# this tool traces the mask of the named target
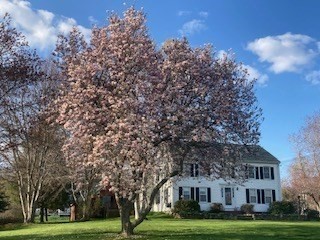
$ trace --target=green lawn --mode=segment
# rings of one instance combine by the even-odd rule
[[[156,239],[161,240],[170,239],[185,240],[189,239],[196,240],[215,239],[222,240],[226,239],[235,240],[258,240],[281,239],[294,240],[298,239],[309,240],[316,240],[320,239],[320,222],[303,222],[251,221],[213,220],[196,220],[174,219],[166,217],[152,216],[141,224],[135,231],[136,235],[135,239]],[[42,239],[51,240],[76,239],[85,240],[102,239],[106,240],[111,239],[119,239],[117,233],[120,228],[119,219],[113,219],[109,220],[97,220],[86,222],[69,223],[67,222],[56,222],[43,224],[21,225],[13,225],[0,228],[0,240],[38,240]]]

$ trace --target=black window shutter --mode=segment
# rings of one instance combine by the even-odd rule
[[[251,203],[250,202],[249,189],[246,189],[246,199],[247,203]]]
[[[179,187],[179,200],[181,200],[182,194],[182,187]]]
[[[190,164],[190,176],[193,177],[194,177],[194,164]]]
[[[196,187],[196,201],[199,202],[199,189],[200,188]]]
[[[249,178],[249,174],[248,167],[246,164],[245,169],[245,178],[248,179]]]
[[[207,198],[208,202],[211,202],[211,188],[207,188]]]
[[[260,167],[260,178],[263,179],[264,179],[263,172],[263,167]]]
[[[271,167],[271,179],[274,180],[274,169],[275,168]]]
[[[261,190],[262,204],[265,204],[265,193],[263,189]]]
[[[275,190],[272,190],[272,195],[273,201],[276,201],[276,195]]]
[[[191,187],[191,199],[194,200],[194,187]]]
[[[259,179],[259,168],[257,167],[255,167],[256,173],[256,179]]]
[[[260,189],[257,189],[257,196],[258,204],[262,203],[261,202],[261,200]]]
[[[195,167],[195,177],[198,177],[199,175],[199,166],[196,162]]]

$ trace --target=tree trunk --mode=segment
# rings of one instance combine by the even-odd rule
[[[138,194],[135,201],[134,205],[134,209],[135,217],[136,220],[139,219],[140,215],[140,205],[139,198],[140,200],[139,194]]]
[[[30,191],[30,190],[30,186],[25,187],[29,190],[25,191],[24,190],[23,180],[21,176],[19,175],[18,185],[19,189],[19,196],[23,214],[24,218],[24,223],[34,223],[35,217],[35,208],[38,197],[38,193],[34,191]]]
[[[71,204],[70,207],[70,222],[76,221],[76,204]]]
[[[27,212],[27,216],[25,220],[24,218],[24,223],[34,223],[34,221],[35,215],[33,210],[31,209]]]
[[[82,218],[81,220],[85,221],[90,220],[91,214],[91,204],[92,200],[90,195],[84,203],[83,202],[82,211]]]
[[[43,223],[44,221],[44,207],[41,206],[40,211],[40,223]]]
[[[119,211],[120,215],[121,223],[121,234],[125,237],[131,237],[129,236],[133,235],[133,230],[134,228],[130,220],[130,214],[134,204],[134,200],[130,201],[129,199],[121,197],[120,198],[118,194],[115,194],[115,196]]]
[[[125,202],[119,209],[121,221],[122,230],[121,233],[124,237],[128,237],[132,235],[133,235],[133,228],[132,224],[130,220],[130,213],[132,209],[132,206],[130,202],[126,200],[126,204]]]
[[[24,213],[24,223],[34,223],[35,217],[35,206],[33,202],[29,203],[28,204],[27,202],[28,206],[24,208],[28,210]]]
[[[45,208],[45,219],[47,223],[48,221],[48,210],[49,209]]]
[[[155,197],[161,187],[172,177],[176,176],[179,172],[177,171],[173,171],[166,177],[161,180],[153,189],[149,198],[148,204],[144,205],[142,210],[140,205],[139,217],[133,222],[130,221],[130,213],[133,208],[135,201],[135,199],[134,199],[130,201],[129,199],[121,197],[116,193],[115,192],[115,196],[119,211],[121,220],[121,224],[122,228],[121,233],[124,237],[128,237],[132,235],[133,235],[133,231],[137,226],[143,222],[149,212],[151,211]],[[138,201],[137,204],[139,204]]]

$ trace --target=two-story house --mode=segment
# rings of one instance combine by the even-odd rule
[[[259,146],[250,146],[252,151],[245,151],[242,155],[242,163],[247,166],[247,178],[245,182],[241,184],[228,182],[222,179],[217,179],[213,180],[206,177],[202,176],[197,163],[190,164],[190,173],[188,177],[178,177],[174,178],[165,184],[160,190],[159,195],[155,202],[153,210],[168,212],[172,210],[174,203],[180,199],[193,199],[199,202],[201,210],[209,210],[212,203],[222,203],[224,207],[225,211],[236,211],[240,210],[241,205],[248,203],[253,204],[255,212],[266,212],[271,202],[281,200],[281,190],[279,164],[280,162],[266,150]]]

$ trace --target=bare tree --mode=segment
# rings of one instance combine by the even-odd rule
[[[43,106],[36,100],[43,101],[43,95],[38,96],[37,86],[30,84],[24,88],[20,88],[16,95],[7,99],[7,104],[1,109],[3,110],[0,118],[1,138],[1,143],[0,155],[5,164],[5,176],[10,179],[18,182],[19,194],[25,222],[33,222],[36,205],[41,193],[43,193],[45,188],[49,189],[50,181],[57,181],[61,176],[64,171],[58,171],[65,165],[61,153],[61,146],[63,143],[63,138],[57,128],[46,122],[46,117],[42,116]]]
[[[37,55],[29,48],[24,36],[11,26],[11,18],[7,13],[0,21],[0,89],[0,105],[6,104],[5,97],[13,91],[21,86],[25,85],[27,82],[34,81],[38,77],[39,59]]]
[[[317,113],[312,116],[308,117],[304,125],[299,132],[291,137],[292,143],[296,152],[296,156],[294,161],[290,167],[290,189],[296,193],[297,198],[300,194],[300,198],[307,201],[310,206],[314,206],[319,212],[320,208],[320,114]]]
[[[44,62],[29,48],[27,43],[22,35],[10,26],[10,17],[6,14],[0,23],[0,76],[1,80],[0,93],[0,154],[2,165],[1,171],[6,178],[17,183],[19,191],[20,200],[25,222],[33,222],[36,204],[42,189],[49,184],[48,172],[53,170],[53,164],[61,165],[62,158],[60,152],[62,143],[61,135],[58,128],[50,125],[47,121],[46,110],[56,90],[55,82],[48,70],[48,65]]]

